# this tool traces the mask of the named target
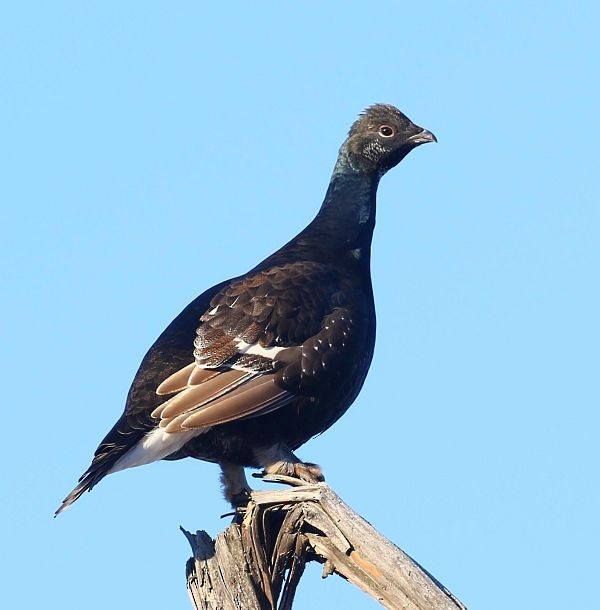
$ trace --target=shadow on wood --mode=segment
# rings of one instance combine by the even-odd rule
[[[290,610],[295,592],[307,562],[315,560],[323,564],[323,578],[336,573],[360,588],[387,608],[407,610],[466,610],[464,605],[430,574],[404,552],[382,536],[366,521],[352,510],[324,483],[279,490],[253,492],[241,523],[233,523],[213,541],[204,530],[193,534],[183,530],[191,545],[194,556],[187,562],[187,584],[192,602],[197,610]],[[284,476],[267,479],[281,482]]]

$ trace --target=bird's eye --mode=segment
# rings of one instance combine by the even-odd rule
[[[387,125],[382,125],[379,129],[379,134],[383,137],[392,137],[395,133],[395,131],[391,126]]]

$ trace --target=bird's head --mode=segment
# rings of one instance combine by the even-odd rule
[[[394,106],[383,104],[376,104],[366,109],[353,124],[347,138],[342,147],[347,162],[354,171],[369,173],[378,173],[380,176],[395,166],[413,149],[422,144],[429,142],[437,142],[436,138],[431,132],[416,125]]]

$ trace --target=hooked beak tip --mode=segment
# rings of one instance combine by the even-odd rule
[[[413,143],[418,144],[433,142],[437,143],[437,139],[435,135],[427,129],[423,129],[423,130],[414,136],[413,135],[410,139]]]

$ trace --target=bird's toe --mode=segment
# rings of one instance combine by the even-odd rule
[[[317,464],[305,462],[298,462],[278,461],[265,467],[264,472],[265,475],[280,475],[297,479],[309,483],[317,483],[325,480],[321,467]]]
[[[228,499],[230,502],[233,508],[237,509],[246,507],[250,499],[250,489],[245,489],[230,495]]]

